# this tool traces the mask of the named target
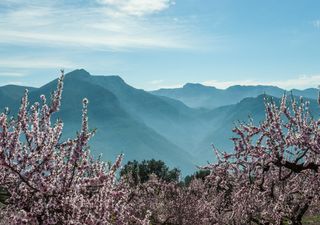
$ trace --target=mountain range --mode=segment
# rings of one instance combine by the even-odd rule
[[[269,86],[234,86],[224,90],[218,89],[197,84],[186,84],[183,88],[175,89],[162,89],[150,92],[135,88],[129,85],[119,76],[110,76],[92,75],[80,68],[65,75],[61,109],[56,116],[64,120],[64,138],[75,135],[80,128],[81,121],[82,99],[86,97],[89,101],[89,127],[97,129],[96,135],[91,139],[90,146],[94,155],[103,154],[103,159],[113,161],[118,154],[124,153],[126,161],[134,159],[138,160],[155,158],[165,161],[170,167],[178,167],[185,174],[193,172],[199,166],[215,160],[211,147],[212,142],[221,150],[232,151],[232,142],[228,139],[233,136],[231,131],[236,121],[247,121],[249,114],[258,122],[264,118],[264,95],[270,95],[278,99],[285,91],[277,87]],[[31,103],[38,101],[41,94],[48,96],[55,90],[57,83],[56,79],[39,88],[10,85],[0,87],[0,108],[9,107],[12,114],[16,113],[19,107],[21,98],[25,89],[29,89],[29,99]],[[293,95],[300,95],[310,99],[312,107],[316,105],[317,89],[308,89],[303,91],[292,90]],[[313,107],[312,111],[318,114],[318,107]]]
[[[217,88],[196,83],[186,83],[182,88],[162,89],[157,90],[150,92],[156,95],[163,96],[175,99],[181,101],[189,107],[200,108],[200,107],[212,109],[218,107],[238,103],[243,99],[249,97],[256,97],[262,94],[264,94],[280,98],[284,93],[291,94],[295,96],[302,96],[307,98],[316,99],[318,95],[319,90],[315,88],[311,88],[303,90],[292,89],[288,91],[275,86],[265,86],[261,85],[253,86],[241,86],[239,85],[231,86],[226,89],[217,89]]]

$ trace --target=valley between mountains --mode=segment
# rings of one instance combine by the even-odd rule
[[[55,119],[62,119],[64,123],[64,134],[62,138],[76,135],[76,131],[80,129],[81,119],[82,101],[85,97],[89,99],[89,125],[92,129],[96,129],[96,133],[90,143],[91,150],[95,156],[102,154],[102,159],[113,161],[119,153],[124,153],[126,161],[135,159],[139,160],[155,158],[165,161],[169,166],[181,169],[184,175],[196,170],[198,166],[202,166],[215,160],[211,144],[224,151],[232,152],[233,144],[231,140],[232,134],[232,129],[237,121],[248,121],[250,115],[256,124],[265,117],[264,104],[264,97],[276,101],[284,94],[285,90],[272,86],[234,86],[223,90],[197,84],[187,84],[181,88],[173,89],[162,89],[150,92],[135,88],[129,85],[119,76],[112,76],[92,75],[81,68],[65,75],[61,109]],[[47,100],[52,92],[56,88],[57,80],[54,80],[39,88],[8,85],[0,87],[0,108],[10,107],[10,114],[14,115],[17,111],[20,104],[20,100],[26,88],[30,91],[29,99],[31,103],[38,101],[41,94],[47,95]],[[310,111],[317,116],[319,111],[315,100],[318,96],[318,90],[310,88],[305,90],[291,90],[292,96],[303,96],[311,102]]]

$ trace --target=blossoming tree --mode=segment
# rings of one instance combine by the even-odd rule
[[[320,159],[320,119],[315,119],[310,115],[308,102],[293,100],[289,103],[284,95],[279,106],[273,101],[266,102],[266,119],[256,126],[253,122],[239,124],[234,130],[235,135],[233,139],[235,148],[233,153],[223,153],[215,149],[219,162],[203,167],[211,172],[199,179],[195,178],[187,185],[183,185],[176,179],[163,179],[150,174],[143,182],[137,177],[130,177],[117,178],[117,172],[123,156],[121,154],[113,165],[106,164],[99,160],[94,160],[90,153],[88,142],[94,133],[88,129],[88,100],[83,100],[82,128],[76,137],[62,140],[63,123],[60,119],[53,123],[52,115],[59,111],[62,93],[64,76],[63,72],[49,104],[45,96],[41,96],[41,103],[35,103],[29,106],[27,90],[23,96],[17,118],[9,117],[8,110],[0,114],[0,224],[93,224],[150,224],[166,224],[177,225],[184,224],[243,225],[247,224],[264,225],[282,225],[286,224],[301,225],[303,216],[319,204],[320,179],[319,175]],[[130,167],[128,171],[135,169]]]
[[[23,96],[17,118],[10,119],[6,111],[0,115],[0,187],[6,190],[9,196],[4,202],[5,204],[0,210],[1,223],[6,224],[128,224],[133,222],[137,224],[148,224],[147,219],[139,220],[131,215],[132,206],[128,202],[129,191],[128,187],[124,182],[116,180],[116,171],[119,167],[122,159],[122,154],[110,168],[101,161],[96,161],[91,157],[88,142],[93,134],[88,128],[87,106],[89,100],[83,99],[82,128],[75,138],[60,141],[63,128],[63,123],[59,120],[52,124],[52,115],[59,110],[62,93],[64,75],[62,70],[62,75],[58,81],[57,90],[52,94],[51,105],[47,103],[45,96],[41,95],[41,103],[35,103],[29,107],[27,90]]]
[[[309,103],[302,100],[298,102],[294,97],[290,104],[284,95],[279,106],[273,101],[266,102],[266,119],[258,125],[254,125],[252,121],[248,123],[239,124],[233,131],[237,137],[233,138],[235,149],[234,153],[229,154],[220,152],[216,149],[219,160],[217,164],[210,166],[214,174],[213,178],[218,179],[227,172],[229,178],[224,177],[224,182],[230,181],[233,189],[230,212],[227,216],[237,224],[259,224],[263,225],[274,224],[282,224],[286,221],[294,225],[301,225],[302,218],[311,206],[318,201],[320,182],[319,176],[320,156],[320,120],[312,117],[309,111]],[[219,169],[222,173],[218,173]]]

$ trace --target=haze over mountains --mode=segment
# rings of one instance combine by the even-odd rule
[[[223,90],[196,84],[187,84],[181,89],[162,89],[150,93],[130,86],[118,76],[94,76],[82,69],[67,74],[65,78],[61,109],[57,116],[64,121],[64,137],[73,136],[80,128],[82,100],[86,96],[89,100],[89,124],[91,128],[97,128],[97,132],[90,143],[92,151],[95,155],[102,153],[105,160],[113,160],[120,153],[125,153],[125,161],[135,159],[139,160],[154,158],[164,160],[168,165],[180,168],[185,174],[194,171],[197,165],[204,165],[208,161],[215,161],[211,146],[212,142],[221,149],[228,151],[232,151],[232,143],[229,139],[232,135],[231,130],[237,120],[246,121],[249,114],[258,122],[264,118],[264,110],[263,93],[277,97],[281,96],[285,92],[281,88],[269,86],[236,86]],[[0,87],[0,105],[2,109],[7,106],[11,109],[11,114],[17,112],[25,87],[12,85]],[[54,80],[39,88],[30,88],[30,102],[39,101],[39,95],[44,94],[49,98],[51,92],[56,88],[57,80]],[[317,98],[318,91],[314,89],[308,89],[303,91],[293,90],[293,94],[301,95],[309,98]],[[316,107],[316,101],[311,99],[311,105]],[[311,111],[318,112],[318,108],[313,107]]]
[[[190,107],[195,107],[214,108],[218,107],[237,103],[243,99],[249,97],[256,97],[262,94],[265,94],[276,97],[281,97],[285,92],[290,93],[296,96],[301,96],[314,99],[317,98],[319,90],[314,88],[311,88],[303,90],[291,89],[293,90],[285,90],[275,86],[265,86],[261,85],[253,86],[243,86],[237,85],[229,87],[226,89],[217,89],[217,88],[196,83],[187,83],[181,88],[165,89],[161,89],[150,92],[157,95],[169,97],[181,101]]]

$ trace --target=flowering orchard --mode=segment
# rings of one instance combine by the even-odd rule
[[[286,95],[281,99],[281,103],[278,107],[275,102],[265,101],[266,115],[265,119],[256,127],[252,122],[241,124],[233,130],[236,135],[233,139],[235,148],[232,154],[222,153],[215,149],[219,160],[217,164],[209,166],[213,172],[211,176],[221,184],[223,192],[230,191],[224,187],[227,183],[232,188],[231,199],[227,214],[230,219],[229,224],[284,224],[285,220],[288,224],[298,225],[302,224],[302,219],[308,211],[312,211],[318,203],[320,183],[319,175],[320,157],[320,120],[316,120],[310,115],[308,102],[293,99],[288,103]]]
[[[148,219],[140,220],[131,215],[132,206],[128,200],[130,192],[125,184],[121,182],[116,182],[116,171],[120,165],[122,158],[121,155],[109,169],[104,163],[92,159],[87,144],[93,133],[88,130],[87,106],[89,102],[84,98],[83,103],[82,128],[76,138],[60,142],[63,126],[61,120],[51,125],[51,115],[59,110],[63,84],[63,73],[59,80],[57,89],[54,93],[50,105],[47,104],[45,96],[41,96],[42,104],[34,103],[28,111],[28,91],[25,92],[18,115],[16,119],[9,119],[5,112],[0,115],[1,136],[0,143],[0,185],[7,190],[10,196],[5,202],[5,206],[0,210],[1,223],[6,224],[127,224],[131,223],[148,224]]]
[[[121,165],[122,155],[110,166],[99,160],[93,160],[87,143],[94,133],[88,129],[88,119],[87,114],[88,100],[83,100],[82,128],[75,138],[60,140],[64,124],[59,120],[52,124],[52,115],[60,109],[64,74],[58,81],[57,89],[53,94],[49,105],[44,95],[40,97],[41,102],[29,106],[27,90],[23,96],[17,118],[10,118],[6,111],[0,115],[0,224],[100,224],[123,224],[218,225],[282,225],[286,224],[301,225],[304,216],[316,212],[319,201],[320,131],[320,120],[313,119],[308,110],[309,105],[301,100],[288,102],[285,95],[279,106],[274,102],[266,101],[266,117],[258,126],[251,122],[237,126],[234,130],[234,152],[229,154],[214,149],[218,158],[217,162],[204,167],[211,172],[198,179],[196,175],[187,183],[179,182],[175,179],[165,180],[152,174],[143,182],[137,182],[141,179],[125,174],[117,179],[117,171]]]

